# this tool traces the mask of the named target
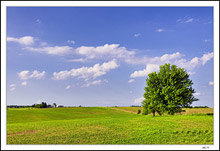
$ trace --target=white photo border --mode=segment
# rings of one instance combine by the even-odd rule
[[[217,1],[1,1],[1,149],[6,150],[69,150],[150,150],[200,150],[204,149],[209,150],[219,150],[219,2]],[[6,13],[7,7],[11,7],[28,7],[32,6],[37,7],[78,7],[82,6],[87,7],[105,7],[103,6],[112,7],[151,7],[155,6],[162,7],[213,7],[214,21],[214,32],[213,30],[214,38],[214,100],[214,145],[7,145],[6,142],[6,79],[6,22],[7,24],[6,17]]]

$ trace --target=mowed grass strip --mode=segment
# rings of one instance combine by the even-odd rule
[[[213,108],[184,108],[181,110],[184,110],[184,112],[178,113],[176,114],[181,115],[196,114],[207,114],[212,113],[213,115]],[[140,109],[142,113],[143,109],[142,107],[111,107],[112,109],[124,111],[126,112],[137,113],[138,109]]]
[[[198,116],[186,115],[180,115],[168,116],[168,115],[152,117],[151,115],[139,115],[127,112],[125,112],[106,107],[77,107],[73,108],[28,109],[11,109],[7,110],[7,144],[213,144],[213,115],[202,115],[198,114]]]

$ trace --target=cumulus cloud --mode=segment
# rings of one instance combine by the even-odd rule
[[[136,98],[134,101],[135,104],[141,103],[144,99],[144,97],[139,97],[141,98]]]
[[[34,79],[41,79],[45,77],[45,73],[47,72],[43,71],[41,72],[36,70],[35,70],[31,72],[27,70],[25,70],[20,72],[19,71],[18,75],[20,79],[25,80],[33,78]]]
[[[133,35],[135,36],[133,37],[138,37],[142,34],[139,33],[137,33]]]
[[[75,50],[77,54],[82,55],[90,59],[101,58],[126,58],[131,56],[135,54],[135,52],[133,51],[129,51],[124,47],[119,47],[119,44],[105,44],[104,46],[92,47],[82,46],[75,49],[77,50]]]
[[[201,60],[203,65],[208,61],[213,58],[213,52],[205,54],[199,59]]]
[[[180,52],[175,52],[177,53],[169,54],[164,54],[164,55],[160,57],[160,61],[163,62],[170,62],[170,61],[178,59],[184,56],[185,55],[178,53]]]
[[[21,83],[22,86],[26,86],[27,84],[27,82],[25,81]]]
[[[175,63],[176,65],[186,69],[191,70],[197,67],[205,64],[210,60],[213,58],[213,52],[205,54],[200,58],[196,57],[195,57],[189,61],[188,61],[185,59],[181,59],[174,61],[174,65]]]
[[[134,79],[130,79],[129,81],[128,79],[128,83],[133,83],[134,81]]]
[[[57,73],[58,72],[54,72],[53,75],[53,79],[57,80],[61,80],[65,79],[69,77],[73,77],[82,78],[87,80],[92,78],[94,79],[100,76],[104,75],[109,71],[113,69],[118,68],[119,66],[116,62],[116,60],[111,60],[113,61],[105,62],[101,65],[99,63],[94,65],[95,66],[89,67],[83,67],[75,69],[61,71]]]
[[[162,29],[158,29],[155,31],[160,32],[164,32],[166,30]]]
[[[158,70],[159,68],[159,66],[164,64],[167,63],[174,64],[178,66],[187,70],[192,70],[195,68],[205,64],[206,63],[213,58],[213,52],[208,53],[203,55],[201,58],[197,57],[195,57],[190,60],[184,59],[183,57],[184,55],[178,52],[171,54],[164,54],[164,55],[160,57],[156,57],[148,58],[150,57],[136,58],[130,58],[125,60],[127,63],[132,64],[145,64],[148,66],[149,64],[149,69],[146,69],[148,68],[142,70],[136,71],[133,73],[132,73],[130,77],[143,77],[147,76],[150,72],[157,71],[155,70],[151,71],[152,63]],[[192,71],[189,72],[191,75],[194,74],[196,73]],[[158,65],[158,68],[157,67]]]
[[[66,89],[70,89],[71,87],[72,86],[68,85],[67,84]]]
[[[146,69],[133,72],[130,76],[132,78],[141,77],[145,77],[150,73],[156,71],[160,70],[159,69],[159,65],[155,64],[147,64],[146,67]]]
[[[41,47],[37,48],[33,47],[26,47],[22,49],[25,50],[36,52],[43,53],[51,55],[64,55],[73,53],[73,48],[68,46],[55,46],[53,47]]]
[[[71,40],[69,40],[66,42],[73,44],[75,44],[75,41]]]
[[[22,80],[26,80],[29,79],[29,71],[27,70],[26,70],[19,72],[18,75]]]
[[[30,36],[24,36],[26,37],[17,38],[11,37],[7,37],[7,41],[10,42],[16,42],[20,44],[26,45],[27,46],[21,49],[26,50],[36,52],[52,55],[62,55],[73,54],[73,52],[74,52],[72,47],[66,46],[45,46],[48,44],[45,42],[41,42],[39,43],[39,47],[32,47],[27,45],[31,45],[34,44],[35,40],[35,38]],[[74,44],[76,42],[69,40],[67,42]]]
[[[7,41],[10,42],[16,42],[23,45],[30,45],[34,44],[34,38],[30,36],[23,36],[25,37],[17,38],[11,37],[7,37]]]
[[[96,81],[88,82],[87,83],[82,85],[81,87],[88,87],[92,85],[98,85],[102,83],[102,80],[94,80]]]
[[[213,81],[209,81],[209,85],[214,85],[214,82]]]
[[[201,63],[199,58],[198,57],[194,57],[194,58],[189,61],[188,61],[185,59],[184,59],[177,60],[173,63],[180,67],[191,70],[200,65]]]
[[[130,64],[158,64],[169,63],[173,61],[183,57],[184,55],[178,52],[171,54],[164,54],[163,56],[159,57],[151,57],[153,58],[147,57],[133,57],[125,59],[125,63],[126,62]]]

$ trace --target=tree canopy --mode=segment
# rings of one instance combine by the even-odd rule
[[[195,93],[195,91],[192,87],[193,83],[189,78],[189,74],[183,69],[185,68],[179,68],[175,65],[166,64],[161,66],[160,65],[160,70],[158,73],[154,72],[148,74],[148,78],[146,80],[146,84],[144,96],[145,100],[142,102],[143,110],[144,108],[143,114],[153,113],[154,117],[156,112],[160,115],[161,115],[166,112],[167,113],[173,115],[173,114],[181,111],[181,108],[185,107],[189,107],[192,103],[194,101],[198,101],[198,99],[193,96],[193,93]]]

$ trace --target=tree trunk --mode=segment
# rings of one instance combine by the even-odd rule
[[[153,116],[155,116],[155,112],[153,112]]]

